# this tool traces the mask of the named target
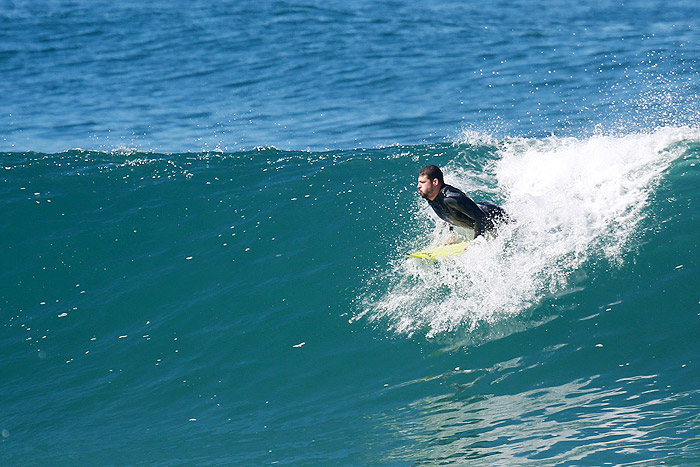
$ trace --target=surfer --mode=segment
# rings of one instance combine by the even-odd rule
[[[507,220],[507,216],[504,210],[495,204],[486,202],[476,203],[460,190],[444,183],[443,174],[440,168],[434,165],[425,166],[419,173],[418,180],[418,190],[420,194],[428,203],[440,218],[452,225],[474,230],[474,238],[494,229],[496,222]]]

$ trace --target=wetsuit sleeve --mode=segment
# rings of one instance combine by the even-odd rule
[[[446,196],[444,202],[448,206],[449,210],[459,212],[474,223],[475,237],[483,233],[483,223],[482,221],[484,214],[474,202],[469,202],[468,198],[460,199],[461,197]]]
[[[445,197],[445,203],[449,208],[450,210],[457,211],[461,213],[470,219],[475,222],[479,221],[483,217],[483,213],[474,202],[473,208],[464,202],[460,203],[458,198],[450,197]]]

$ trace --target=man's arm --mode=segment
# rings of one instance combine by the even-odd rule
[[[483,222],[484,214],[474,202],[465,195],[463,194],[460,196],[445,196],[445,203],[450,211],[457,212],[464,216],[468,222],[472,224],[472,227],[475,231],[475,237],[483,233]]]

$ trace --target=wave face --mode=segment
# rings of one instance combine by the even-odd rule
[[[700,457],[698,368],[700,145],[698,56],[697,1],[556,2],[538,10],[529,2],[377,2],[125,1],[85,0],[34,2],[0,0],[0,328],[0,465],[479,465],[699,465]],[[477,200],[501,204],[512,218],[494,237],[475,241],[463,256],[435,264],[408,259],[405,253],[447,240],[449,234],[416,192],[416,173],[428,163],[442,166],[449,181]]]
[[[698,456],[697,410],[699,394],[694,379],[698,279],[697,242],[700,140],[696,130],[669,127],[641,135],[491,140],[468,135],[454,143],[321,152],[266,150],[232,153],[170,154],[71,150],[57,154],[15,153],[3,156],[2,208],[8,222],[3,223],[1,358],[4,377],[2,456],[11,464],[98,460],[122,464],[186,461],[224,463],[300,462],[333,459],[340,463],[460,463],[467,459],[477,464],[601,463],[692,463]],[[444,234],[414,189],[416,171],[430,162],[445,167],[446,179],[476,197],[500,202],[514,219],[493,238],[475,243],[463,256],[434,265],[404,257],[407,251],[441,240]],[[201,441],[182,446],[184,436]]]

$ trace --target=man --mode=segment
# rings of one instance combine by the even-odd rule
[[[423,168],[420,172],[418,178],[418,190],[421,196],[426,199],[435,212],[440,218],[453,225],[474,230],[475,238],[487,231],[492,230],[497,222],[506,220],[507,217],[503,209],[491,203],[476,203],[455,187],[444,183],[442,171],[437,166],[431,165]]]

